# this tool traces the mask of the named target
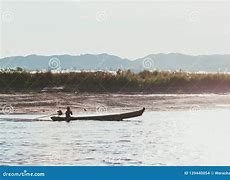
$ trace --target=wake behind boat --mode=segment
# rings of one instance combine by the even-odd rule
[[[141,116],[145,110],[145,108],[140,109],[142,110],[135,111],[124,113],[116,114],[104,115],[88,116],[83,116],[71,117],[67,117],[53,116],[50,118],[54,121],[65,121],[82,120],[89,120],[106,121],[123,121],[121,120],[126,119]]]

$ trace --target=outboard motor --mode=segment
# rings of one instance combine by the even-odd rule
[[[64,113],[60,110],[57,111],[58,116],[62,115]]]

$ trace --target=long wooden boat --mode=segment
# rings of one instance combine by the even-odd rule
[[[67,118],[65,117],[53,116],[50,118],[54,121],[65,121],[82,120],[90,120],[107,121],[122,121],[123,119],[127,119],[129,118],[141,116],[145,110],[145,108],[142,109],[137,111],[128,112],[126,113],[114,114],[106,115],[90,116],[80,116]]]

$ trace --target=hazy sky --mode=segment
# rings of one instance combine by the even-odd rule
[[[61,1],[57,2],[53,1],[48,2],[40,1],[32,2],[20,1],[14,2],[1,2],[1,56],[40,54],[46,55],[51,54],[71,54],[75,55],[79,54],[90,53],[96,54],[105,52],[127,58],[133,59],[145,56],[152,53],[163,53],[176,52],[188,54],[230,54],[230,2],[221,2],[217,1],[189,2],[176,1],[160,2],[152,1],[154,2],[93,2],[73,1],[65,2]]]

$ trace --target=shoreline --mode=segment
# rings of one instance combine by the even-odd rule
[[[80,94],[59,92],[59,93],[47,93],[23,93],[5,94],[1,94],[0,101],[0,113],[4,115],[4,110],[8,111],[12,114],[48,114],[53,113],[60,109],[65,110],[67,106],[71,107],[72,111],[76,112],[93,113],[104,113],[123,112],[131,110],[137,110],[143,107],[145,107],[147,111],[159,111],[182,110],[205,109],[211,109],[220,106],[223,108],[228,108],[230,100],[230,94],[161,94],[137,94],[139,93],[131,94],[109,93],[96,94],[94,93],[84,93]]]

